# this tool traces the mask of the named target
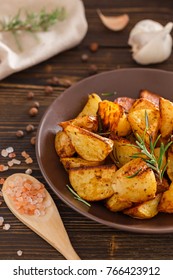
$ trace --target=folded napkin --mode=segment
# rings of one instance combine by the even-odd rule
[[[19,9],[24,16],[25,12],[40,12],[43,8],[46,12],[50,12],[55,9],[60,7],[64,7],[67,15],[63,21],[58,21],[55,25],[51,26],[49,30],[45,32],[39,32],[34,35],[34,34],[24,31],[18,33],[17,37],[22,50],[17,45],[14,35],[10,32],[0,32],[0,80],[15,72],[17,72],[43,61],[59,53],[75,46],[81,42],[85,35],[88,27],[87,24],[84,7],[82,1],[78,0],[51,0],[47,1],[43,0],[4,0],[0,0],[0,19],[11,18],[17,14]]]

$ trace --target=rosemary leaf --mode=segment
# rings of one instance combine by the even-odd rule
[[[66,185],[66,186],[69,190],[74,196],[74,200],[75,199],[83,203],[89,207],[91,206],[88,202],[80,197],[69,185]]]
[[[156,139],[154,143],[153,144],[153,148],[155,148],[161,136],[161,134],[159,134]]]
[[[147,132],[149,128],[149,121],[146,109],[145,111],[145,122],[146,126],[144,132],[143,137],[142,137],[137,134],[135,135],[137,140],[136,141],[136,145],[130,144],[126,144],[129,146],[140,148],[140,152],[139,153],[135,153],[130,157],[135,158],[141,158],[146,162],[147,166],[151,168],[155,173],[161,183],[163,178],[164,172],[165,172],[167,167],[167,162],[165,165],[162,170],[162,168],[163,160],[166,152],[168,149],[173,143],[173,141],[168,142],[166,146],[162,142],[160,146],[160,151],[158,159],[156,158],[154,154],[154,150],[161,136],[160,134],[156,139],[154,143],[153,144],[153,140],[151,136],[149,138],[150,142],[149,145],[150,149],[149,151],[145,143],[145,137]],[[134,176],[133,177],[137,175],[135,172],[132,176]],[[132,178],[131,175],[130,178]]]

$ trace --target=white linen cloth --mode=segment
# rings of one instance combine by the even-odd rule
[[[10,32],[0,32],[0,80],[15,72],[17,72],[36,64],[62,52],[79,44],[86,34],[88,26],[85,16],[84,6],[81,0],[4,0],[0,0],[0,19],[7,17],[12,17],[16,15],[19,10],[21,10],[21,14],[25,15],[25,11],[30,12],[38,12],[45,8],[45,12],[50,12],[56,8],[60,7],[64,7],[67,15],[64,21],[59,21],[54,25],[46,32],[40,32],[36,33],[36,36],[28,32],[24,31],[17,35],[22,49],[21,51],[16,43],[14,35]]]

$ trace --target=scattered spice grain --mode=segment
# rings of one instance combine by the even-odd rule
[[[44,90],[47,95],[48,93],[48,95],[53,93],[53,91],[54,91],[52,86],[45,86]]]
[[[22,250],[18,250],[17,253],[18,256],[22,256],[23,252]]]
[[[89,58],[90,57],[86,54],[82,54],[81,59],[82,62],[87,62]]]
[[[19,130],[16,132],[16,136],[19,138],[21,138],[25,135],[24,134],[23,130]]]
[[[92,52],[96,52],[98,50],[99,46],[97,42],[92,42],[89,46],[90,51]]]
[[[35,129],[34,125],[30,124],[29,123],[26,127],[26,131],[29,132],[31,132],[35,130]]]
[[[33,107],[29,109],[29,115],[32,117],[36,116],[38,113],[38,109],[35,107]]]
[[[33,136],[30,141],[31,144],[34,145],[35,145],[36,141],[36,137],[34,136]]]
[[[5,225],[4,223],[3,230],[4,230],[8,231],[10,228],[11,227],[10,224],[6,223]]]
[[[4,222],[4,219],[1,215],[0,217],[0,226],[2,226]]]
[[[89,67],[89,74],[92,75],[96,74],[98,71],[98,69],[96,65],[95,64],[91,64]]]
[[[25,172],[25,174],[31,175],[32,173],[32,169],[28,168]]]
[[[31,100],[32,99],[34,98],[34,92],[30,91],[29,91],[27,95],[27,99]]]

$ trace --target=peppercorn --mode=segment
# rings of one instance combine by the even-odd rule
[[[34,107],[32,107],[31,109],[30,107],[29,114],[32,118],[33,117],[37,115],[38,113],[38,109]]]
[[[51,86],[45,86],[45,90],[44,88],[46,94],[50,94],[53,93],[53,87]]]
[[[29,123],[26,127],[26,131],[29,132],[35,131],[33,130],[35,129],[34,125],[30,124]]]
[[[31,144],[34,145],[35,145],[36,141],[36,137],[34,136],[33,136],[30,141]]]
[[[94,42],[92,42],[89,46],[90,51],[92,52],[96,52],[97,51],[99,46],[98,43]]]
[[[23,130],[19,130],[16,132],[16,136],[19,138],[21,138],[25,135],[24,134]]]
[[[36,102],[33,102],[33,107],[39,108],[40,107],[40,103],[38,101],[34,101]]]
[[[96,74],[98,71],[98,69],[96,65],[95,64],[91,64],[89,67],[89,74],[92,75]]]
[[[27,95],[27,99],[29,99],[29,100],[34,98],[34,92],[30,91],[29,91]]]
[[[89,58],[90,57],[86,54],[82,54],[81,58],[82,62],[87,62]]]

